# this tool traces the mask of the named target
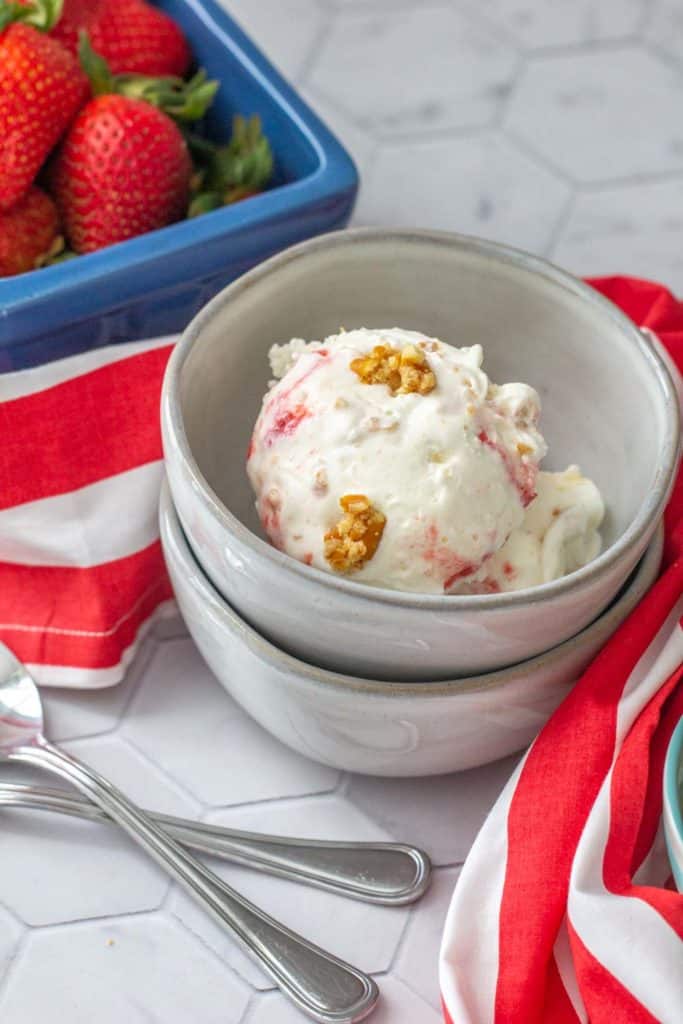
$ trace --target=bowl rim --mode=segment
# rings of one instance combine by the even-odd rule
[[[508,686],[523,679],[549,662],[555,661],[579,646],[586,636],[617,617],[620,607],[627,605],[627,616],[631,613],[655,580],[660,567],[664,543],[664,528],[660,521],[653,538],[619,595],[606,610],[575,636],[530,659],[491,672],[447,680],[416,682],[391,681],[352,676],[310,664],[285,651],[265,637],[236,611],[217,589],[199,564],[184,531],[166,479],[162,486],[159,511],[161,541],[166,558],[168,543],[174,545],[180,562],[187,570],[185,575],[191,587],[201,595],[202,606],[211,607],[233,633],[237,631],[260,659],[301,682],[334,690],[353,691],[379,697],[390,695],[432,698],[475,695],[480,692]],[[618,627],[614,626],[603,641],[608,641]]]
[[[683,852],[683,812],[682,799],[678,785],[679,767],[683,758],[683,714],[670,738],[665,760],[663,779],[664,805],[673,830],[673,836]],[[683,871],[683,860],[679,866],[679,870]]]
[[[442,231],[411,229],[353,228],[323,234],[290,247],[273,256],[231,283],[208,303],[187,326],[168,363],[162,387],[162,419],[173,443],[165,446],[165,457],[179,461],[189,476],[193,490],[223,530],[272,567],[318,585],[356,599],[411,609],[423,609],[439,612],[489,610],[537,604],[585,587],[611,569],[633,546],[639,546],[661,516],[673,484],[680,443],[680,413],[674,384],[665,363],[650,341],[618,307],[584,282],[544,259],[512,247],[471,236]],[[195,461],[184,426],[180,397],[180,384],[184,365],[207,324],[238,296],[289,264],[314,258],[323,251],[367,243],[403,243],[460,249],[535,273],[607,315],[630,338],[662,391],[666,422],[665,435],[659,453],[659,474],[632,522],[618,539],[586,566],[559,579],[524,589],[497,594],[473,595],[420,594],[367,585],[308,566],[278,550],[243,524],[218,497]]]

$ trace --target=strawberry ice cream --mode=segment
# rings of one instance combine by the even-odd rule
[[[529,586],[572,570],[597,554],[602,505],[597,489],[573,469],[564,474],[541,474],[540,497],[538,465],[547,450],[537,427],[540,405],[536,392],[525,383],[492,384],[482,369],[482,347],[456,348],[416,332],[394,329],[343,331],[321,343],[298,340],[271,349],[271,367],[276,378],[264,399],[250,445],[247,466],[263,528],[273,544],[304,563],[372,585],[422,593],[492,592]]]
[[[600,526],[604,516],[604,504],[596,484],[582,476],[577,466],[571,466],[562,473],[539,472],[536,482],[537,496],[527,509],[521,526],[512,531],[504,545],[472,576],[460,579],[450,592],[464,594],[495,593],[521,589],[552,581],[574,571],[594,559],[601,550]]]

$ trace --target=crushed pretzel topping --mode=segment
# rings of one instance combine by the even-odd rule
[[[359,378],[363,384],[386,384],[394,395],[411,393],[428,394],[436,387],[436,378],[423,352],[414,345],[409,344],[399,350],[387,345],[376,345],[369,355],[356,358],[350,364],[350,368]]]
[[[350,573],[358,570],[374,556],[380,542],[386,521],[385,516],[373,507],[366,495],[351,495],[341,496],[339,503],[344,514],[334,527],[324,534],[324,557],[334,571],[341,573]]]

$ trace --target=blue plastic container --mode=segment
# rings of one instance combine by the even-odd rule
[[[230,281],[276,251],[312,235],[343,227],[351,214],[358,185],[357,171],[346,151],[225,12],[212,0],[160,0],[159,6],[177,20],[188,37],[198,64],[222,84],[207,121],[208,132],[217,141],[229,138],[233,113],[258,114],[275,153],[276,183],[270,191],[222,209],[58,265],[0,281],[0,372],[36,365],[102,345],[158,336],[181,330],[202,305]]]

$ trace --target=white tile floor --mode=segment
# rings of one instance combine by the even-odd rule
[[[541,253],[580,273],[633,273],[656,278],[683,292],[683,4],[678,0],[238,0],[224,1],[340,135],[359,163],[364,182],[355,222],[431,226],[480,234]],[[424,844],[438,865],[433,888],[421,905],[408,911],[373,908],[222,865],[217,870],[290,924],[377,975],[384,999],[375,1024],[438,1024],[436,960],[442,922],[458,869],[484,817],[511,770],[512,760],[447,779],[396,782],[347,777],[294,755],[255,727],[213,681],[188,639],[170,627],[148,641],[123,687],[97,694],[49,693],[49,731],[151,807],[250,828],[325,836],[406,837]],[[4,1024],[68,1021],[75,1024],[293,1024],[302,1019],[237,947],[113,829],[21,811],[3,811],[0,851],[0,1018]],[[190,709],[203,723],[188,730],[186,714]]]

